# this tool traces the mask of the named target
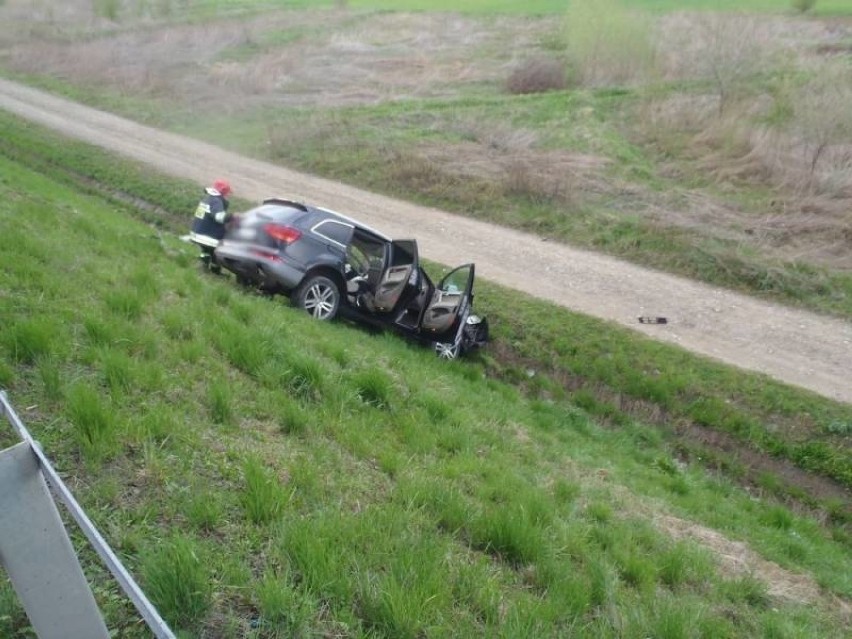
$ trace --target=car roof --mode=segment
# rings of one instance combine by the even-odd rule
[[[384,241],[390,242],[393,240],[383,233],[348,216],[327,208],[307,205],[303,203],[281,198],[268,198],[263,201],[263,204],[275,204],[292,207],[307,212],[320,212],[329,215],[349,224],[371,233],[377,236]]]

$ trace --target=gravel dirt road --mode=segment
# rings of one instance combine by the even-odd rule
[[[65,134],[157,167],[162,171],[199,182],[199,189],[214,177],[226,176],[240,196],[254,201],[274,195],[307,201],[352,215],[394,237],[416,237],[423,256],[450,265],[476,261],[478,276],[583,313],[610,320],[645,334],[744,369],[761,372],[779,380],[843,402],[852,403],[852,323],[793,309],[634,265],[610,257],[576,249],[524,233],[401,201],[241,156],[195,140],[157,130],[4,80],[0,80],[0,107]],[[668,324],[642,325],[636,320],[643,315],[666,316]]]

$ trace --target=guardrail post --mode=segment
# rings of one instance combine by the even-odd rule
[[[80,506],[45,454],[26,428],[9,402],[4,391],[0,390],[0,415],[5,416],[13,428],[23,442],[0,453],[0,564],[6,565],[13,584],[40,639],[97,639],[109,637],[98,609],[56,508],[54,497],[63,503],[71,516],[157,639],[176,639],[174,634]],[[26,575],[35,568],[41,570],[41,561],[54,565],[37,552],[26,558],[17,557],[26,543],[43,532],[52,536],[42,544],[54,549],[65,543],[70,550],[78,575],[66,581],[64,576],[73,573],[66,557],[58,555],[57,572],[53,575],[46,568],[41,583],[37,575]],[[84,596],[75,594],[81,582],[95,608],[103,634],[91,619],[86,622],[94,625],[76,629],[77,604],[67,606],[63,599],[71,594],[81,606],[87,606]],[[38,593],[32,593],[42,582],[46,593],[52,593],[52,598],[39,599]],[[36,627],[36,614],[43,629]],[[19,513],[34,517],[31,522]],[[44,514],[51,509],[54,515]],[[80,616],[89,617],[85,611]]]
[[[33,450],[26,441],[0,452],[0,559],[39,639],[109,639],[109,634],[43,476]]]

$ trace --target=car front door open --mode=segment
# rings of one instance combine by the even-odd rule
[[[438,284],[426,309],[420,327],[427,332],[439,335],[449,331],[454,325],[459,316],[469,308],[472,291],[475,270],[473,264],[465,264],[448,273]]]

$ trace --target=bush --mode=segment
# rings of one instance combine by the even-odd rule
[[[120,7],[120,0],[97,0],[94,4],[94,9],[96,16],[104,18],[114,22],[118,20]]]
[[[717,98],[717,116],[722,115],[744,98],[753,95],[759,85],[754,79],[761,73],[774,68],[773,60],[779,53],[779,43],[770,23],[758,16],[704,12],[694,16],[681,15],[667,20],[659,47],[657,61],[668,77],[686,80],[702,79],[710,83]],[[693,103],[685,106],[703,111],[701,105]]]
[[[793,9],[800,13],[805,13],[813,9],[816,4],[816,0],[792,0],[791,3]]]
[[[506,90],[512,94],[530,94],[565,89],[567,84],[564,64],[557,60],[546,58],[530,59],[513,71],[507,81]]]
[[[852,185],[849,175],[849,146],[852,142],[852,119],[849,115],[849,105],[852,98],[852,85],[846,64],[827,63],[821,66],[818,72],[793,95],[791,129],[802,147],[800,153],[793,155],[804,164],[787,171],[795,176],[786,180],[805,186],[809,190],[814,188],[833,195],[839,195]]]
[[[650,22],[635,12],[630,11],[618,0],[573,0],[565,17],[566,52],[570,66],[579,84],[589,86],[629,84],[643,79],[653,67],[655,55]]]

